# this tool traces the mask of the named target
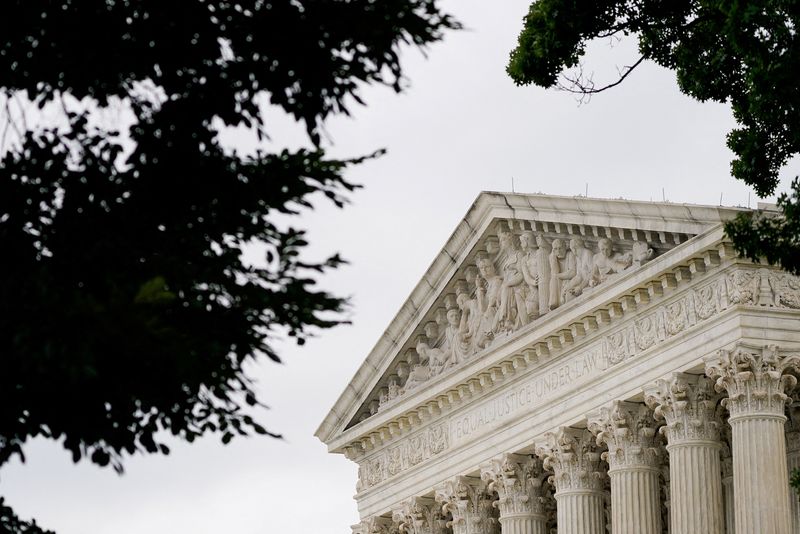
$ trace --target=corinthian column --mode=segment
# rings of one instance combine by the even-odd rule
[[[597,436],[597,443],[606,443],[608,450],[604,455],[608,462],[611,487],[611,522],[613,534],[662,534],[659,478],[661,458],[657,441],[656,424],[648,408],[644,404],[616,401],[609,407],[601,408],[598,413],[589,416],[589,430]]]
[[[800,406],[796,404],[797,399],[793,397],[792,402],[787,411],[788,413],[788,422],[786,430],[787,462],[789,476],[796,469],[800,468]],[[792,525],[792,534],[800,534],[800,499],[793,488],[790,492],[790,505]]]
[[[536,454],[543,458],[543,467],[555,473],[549,480],[554,484],[557,512],[558,534],[605,534],[604,497],[604,482],[607,475],[601,459],[601,450],[588,430],[561,427],[556,433],[547,433],[545,442],[537,446]]]
[[[546,485],[542,483],[546,477],[540,459],[535,457],[510,454],[505,454],[483,467],[481,473],[482,479],[488,483],[487,489],[497,493],[499,498],[496,504],[500,513],[499,519],[503,534],[547,534],[547,519],[545,505],[545,496]]]
[[[723,400],[730,413],[729,421],[731,425],[734,481],[734,506],[736,534],[790,534],[789,490],[784,429],[785,420],[784,407],[787,400],[786,389],[796,384],[796,378],[783,372],[789,368],[798,369],[799,357],[782,355],[776,347],[752,348],[741,344],[733,350],[721,351],[706,362],[706,374],[716,379],[716,391],[727,390],[728,398]]]
[[[493,499],[479,479],[475,480],[464,476],[459,476],[446,482],[436,490],[435,497],[437,502],[441,503],[443,512],[452,514],[452,524],[453,534],[493,534],[495,520],[492,516]]]
[[[721,433],[722,441],[721,457],[723,497],[725,524],[725,532],[728,534],[735,534],[734,492],[733,483],[733,465],[731,443],[731,429],[729,424],[723,424]]]
[[[671,507],[670,526],[672,534],[724,534],[723,502],[720,457],[720,423],[717,416],[717,403],[720,396],[714,392],[712,381],[706,377],[684,374],[674,374],[670,380],[658,380],[653,387],[645,389],[645,402],[654,409],[655,416],[667,420],[662,430],[668,441],[667,449],[669,454]]]
[[[395,523],[400,534],[445,534],[449,531],[446,526],[446,520],[441,511],[441,506],[431,499],[426,499],[418,497],[414,497],[403,502],[398,506],[393,509],[392,519]]]

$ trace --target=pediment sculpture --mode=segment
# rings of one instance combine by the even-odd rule
[[[614,278],[627,270],[641,266],[657,253],[646,241],[629,239],[613,240],[608,230],[606,235],[561,235],[514,227],[514,221],[498,221],[496,235],[487,237],[481,250],[461,268],[453,292],[444,296],[444,307],[438,309],[423,324],[404,360],[369,406],[369,416],[430,380],[454,368],[547,314]]]

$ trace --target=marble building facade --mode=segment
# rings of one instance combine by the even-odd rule
[[[740,210],[734,208],[519,194],[481,193],[316,432],[332,453],[340,453],[360,466],[355,498],[362,521],[351,528],[355,534],[665,534],[800,534],[800,506],[788,483],[789,470],[800,465],[800,415],[797,382],[800,371],[800,280],[776,268],[739,258],[725,237],[721,224]]]

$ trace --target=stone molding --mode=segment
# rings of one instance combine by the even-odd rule
[[[479,479],[474,479],[464,476],[457,476],[445,482],[435,490],[435,500],[441,504],[443,513],[450,513],[453,520],[447,525],[453,528],[453,534],[489,534],[497,520],[493,516],[494,498],[487,490],[486,485]]]
[[[652,386],[645,388],[645,403],[652,408],[656,419],[664,419],[667,424],[660,429],[667,437],[669,446],[690,442],[705,441],[719,444],[722,424],[717,408],[721,396],[714,390],[714,382],[706,376],[675,373],[668,379],[660,379]]]
[[[556,496],[563,493],[593,491],[601,492],[605,489],[606,471],[602,457],[604,451],[597,443],[593,435],[587,429],[578,429],[567,427],[560,427],[558,431],[545,434],[545,441],[536,445],[536,454],[543,459],[543,467],[555,473],[548,480],[556,488]]]
[[[450,447],[452,439],[447,436],[449,419],[444,416],[473,399],[503,385],[514,376],[546,364],[592,332],[600,340],[602,365],[608,367],[618,365],[677,337],[690,329],[711,319],[734,306],[757,306],[786,308],[787,303],[800,303],[800,284],[787,282],[785,273],[750,264],[733,264],[717,273],[712,273],[717,258],[730,257],[731,253],[724,244],[712,254],[703,253],[704,260],[690,263],[694,268],[679,266],[647,284],[647,289],[625,294],[580,322],[573,322],[570,330],[561,330],[557,340],[550,336],[522,351],[466,379],[460,384],[407,412],[345,447],[345,455],[361,465],[358,487],[359,493],[387,481],[399,473],[426,461]],[[794,285],[797,295],[788,297],[759,297],[758,287],[785,288]],[[413,430],[430,422],[432,428],[413,434]],[[416,446],[420,443],[437,443],[435,447]],[[698,278],[697,283],[685,288],[694,278]],[[429,441],[433,435],[439,436],[437,440]],[[428,431],[429,437],[420,439]]]
[[[536,515],[544,517],[547,513],[546,504],[547,478],[551,475],[543,469],[542,461],[538,457],[513,454],[505,454],[481,468],[481,477],[487,484],[487,489],[498,494],[497,506],[500,512],[501,518],[517,515]]]
[[[754,416],[772,416],[785,420],[784,410],[789,397],[785,392],[796,385],[798,378],[785,372],[789,370],[800,371],[800,355],[796,352],[786,353],[774,345],[757,347],[738,342],[735,347],[729,350],[721,350],[716,354],[706,359],[706,374],[715,380],[715,388],[718,392],[726,391],[728,396],[722,402],[730,414],[729,422],[733,422],[738,418]]]
[[[602,454],[609,465],[609,472],[631,468],[649,468],[655,471],[659,468],[662,460],[657,432],[658,426],[649,408],[643,404],[623,401],[613,401],[610,406],[604,407],[588,417],[588,428],[596,437],[597,444],[605,444],[608,450]]]

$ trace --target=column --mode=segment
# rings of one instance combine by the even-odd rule
[[[443,512],[451,514],[453,534],[493,534],[496,521],[492,515],[493,505],[493,498],[481,480],[463,476],[458,476],[446,482],[435,491],[435,500],[441,504]]]
[[[716,380],[716,391],[727,390],[728,398],[723,400],[730,414],[729,421],[731,426],[734,488],[734,509],[736,534],[790,534],[790,521],[788,472],[784,431],[785,417],[784,408],[787,398],[785,390],[798,382],[793,376],[783,373],[789,368],[797,369],[800,359],[795,355],[784,355],[774,346],[759,349],[739,343],[733,350],[723,350],[706,361],[706,374]]]
[[[611,484],[611,522],[613,534],[662,534],[661,509],[659,477],[661,460],[660,445],[657,441],[656,422],[645,404],[617,401],[589,416],[589,430],[596,435],[598,443],[605,443],[609,450],[604,455],[609,465],[608,472]]]
[[[725,532],[728,534],[735,534],[734,494],[733,483],[733,465],[731,443],[731,432],[730,425],[724,424],[722,427],[722,444],[721,455],[722,477],[723,499],[725,523]]]
[[[541,460],[535,457],[525,455],[505,454],[482,468],[481,477],[488,484],[486,489],[497,493],[499,498],[497,504],[500,514],[499,518],[502,534],[549,534],[547,530],[547,519],[545,506],[547,485],[545,480],[549,474],[545,474]]]
[[[656,417],[666,421],[665,432],[667,437],[670,468],[670,526],[672,534],[724,534],[723,500],[720,455],[721,446],[720,435],[721,422],[717,414],[718,395],[714,390],[712,381],[706,377],[677,373],[667,380],[658,380],[654,386],[645,389],[645,401],[654,411]]]
[[[787,410],[788,418],[786,429],[787,464],[789,476],[796,469],[800,468],[800,405],[798,405],[795,396],[797,392],[793,396],[792,401]],[[793,487],[790,491],[790,504],[792,527],[792,534],[800,534],[800,498]]]
[[[556,490],[557,524],[558,534],[605,534],[604,497],[603,487],[607,474],[601,456],[602,451],[589,431],[562,427],[555,433],[548,433],[545,437],[546,441],[537,446],[536,454],[542,458],[544,468],[555,473],[550,479]]]
[[[414,497],[403,502],[397,507],[393,509],[392,518],[399,532],[403,534],[445,534],[449,531],[446,525],[447,521],[441,510],[441,506],[432,499],[428,499],[419,497]]]

